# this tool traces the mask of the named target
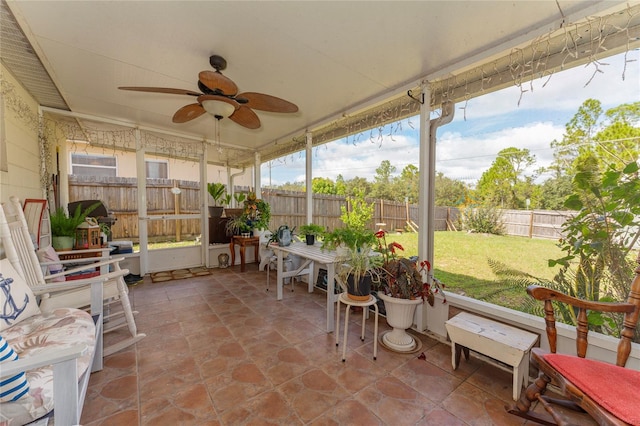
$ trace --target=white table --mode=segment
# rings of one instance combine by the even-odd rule
[[[273,250],[277,256],[277,300],[282,300],[283,296],[283,286],[284,278],[308,274],[308,291],[313,293],[314,285],[314,268],[316,262],[326,266],[327,274],[327,332],[334,332],[334,322],[335,318],[334,313],[335,305],[338,297],[334,291],[335,286],[334,281],[335,277],[336,255],[335,251],[321,249],[320,245],[306,245],[306,243],[294,242],[290,246],[283,247],[270,243],[269,248]],[[284,271],[284,264],[283,259],[288,253],[298,256],[304,260],[300,267],[292,271]]]
[[[458,368],[461,352],[463,350],[467,361],[469,357],[469,349],[505,363],[513,368],[513,400],[518,400],[522,387],[528,385],[529,365],[529,352],[538,339],[538,335],[482,317],[465,312],[462,312],[447,321],[445,325],[452,343],[452,365],[454,370]]]

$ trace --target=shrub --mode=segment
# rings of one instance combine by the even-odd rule
[[[502,221],[502,214],[498,209],[491,207],[480,207],[476,208],[468,208],[462,211],[462,221],[463,229],[471,232],[480,233],[486,233],[498,235],[503,235],[505,231],[504,223]]]

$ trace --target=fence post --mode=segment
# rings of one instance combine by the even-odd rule
[[[529,232],[529,238],[532,238],[533,234],[534,215],[533,209],[530,214]]]

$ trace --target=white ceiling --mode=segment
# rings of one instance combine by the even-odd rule
[[[173,124],[171,119],[176,110],[195,100],[188,96],[120,91],[117,86],[157,86],[197,91],[198,71],[211,70],[208,59],[213,53],[223,56],[229,64],[223,73],[237,84],[240,91],[256,91],[283,98],[299,105],[299,112],[292,114],[257,112],[263,125],[257,130],[248,130],[227,119],[221,122],[221,143],[260,151],[277,141],[284,143],[291,138],[394,96],[402,95],[425,79],[434,80],[486,63],[516,47],[525,45],[535,38],[592,15],[610,13],[638,3],[619,1],[553,1],[279,1],[7,1],[10,9],[70,110],[74,112],[214,140],[214,119],[207,114],[185,124]],[[12,67],[5,58],[6,47],[2,52],[4,65]],[[254,157],[247,151],[247,159],[250,164]]]

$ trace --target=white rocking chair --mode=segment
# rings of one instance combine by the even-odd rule
[[[29,233],[27,223],[19,199],[13,195],[10,199],[10,212],[6,205],[2,205],[7,221],[11,239],[17,251],[19,260],[27,282],[31,286],[52,285],[54,280],[82,271],[95,268],[110,269],[114,270],[100,276],[106,279],[103,291],[103,299],[105,303],[104,328],[105,333],[127,326],[131,336],[104,348],[104,357],[112,354],[141,340],[146,334],[138,333],[133,312],[128,295],[128,288],[123,277],[130,271],[120,268],[119,263],[123,258],[119,258],[85,265],[56,274],[44,276],[42,265],[39,261]],[[91,299],[90,288],[86,286],[78,289],[62,292],[40,294],[40,310],[49,311],[60,307],[89,308]],[[118,303],[121,305],[121,309],[110,309]]]

